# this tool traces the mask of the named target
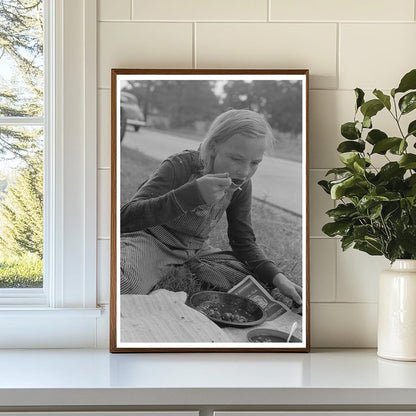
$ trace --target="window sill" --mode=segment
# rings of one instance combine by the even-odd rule
[[[97,345],[97,324],[103,313],[102,309],[98,308],[55,308],[33,307],[8,307],[4,306],[0,308],[0,334],[4,334],[0,337],[0,348],[95,348]]]
[[[416,363],[396,362],[378,358],[374,349],[350,350],[314,350],[310,353],[204,353],[182,354],[167,353],[139,354],[111,354],[104,350],[64,350],[0,350],[0,411],[5,408],[18,410],[23,408],[33,410],[43,408],[64,410],[74,406],[78,409],[121,409],[125,406],[134,406],[135,410],[154,408],[174,408],[180,406],[201,410],[205,408],[289,410],[303,408],[310,410],[362,409],[389,410],[416,410]]]
[[[26,305],[17,307],[11,306],[0,306],[0,318],[3,318],[7,316],[38,317],[50,317],[54,316],[71,317],[86,317],[84,318],[92,317],[99,318],[102,312],[102,308],[53,308],[41,307]]]

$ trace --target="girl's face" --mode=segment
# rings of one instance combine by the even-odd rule
[[[242,183],[253,176],[263,158],[266,147],[266,141],[265,137],[259,138],[250,138],[240,134],[236,134],[226,141],[217,145],[215,149],[216,153],[214,160],[212,173],[229,173],[231,179],[237,180]]]

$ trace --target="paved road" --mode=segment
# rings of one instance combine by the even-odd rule
[[[269,202],[291,212],[301,215],[302,211],[302,176],[301,163],[270,157],[265,157],[253,178],[253,196],[261,199],[265,199]],[[195,141],[152,130],[142,129],[139,132],[127,131],[123,142],[123,146],[140,151],[151,157],[161,160],[172,154],[185,149],[196,149],[200,143]]]

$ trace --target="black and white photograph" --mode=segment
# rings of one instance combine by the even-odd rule
[[[308,234],[308,70],[172,70],[112,69],[112,191],[111,222],[111,309],[110,352],[210,351],[309,351],[309,257]]]

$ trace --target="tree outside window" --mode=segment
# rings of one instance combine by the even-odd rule
[[[0,288],[34,288],[43,286],[43,197],[44,97],[43,10],[43,2],[39,0],[0,0]]]

